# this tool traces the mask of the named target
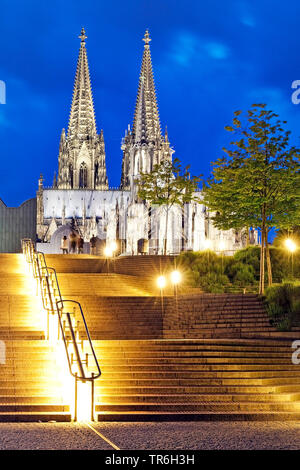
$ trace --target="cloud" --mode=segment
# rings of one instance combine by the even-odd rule
[[[198,45],[196,37],[189,33],[181,33],[176,38],[172,48],[170,55],[173,60],[177,62],[181,65],[188,66],[192,61],[195,57],[197,55]]]
[[[251,11],[251,8],[249,4],[245,2],[239,2],[237,5],[237,9],[239,21],[244,25],[252,28],[256,26],[256,22],[254,16]]]
[[[240,18],[242,24],[246,25],[244,26],[255,27],[255,23],[256,24],[254,20],[251,16],[247,15],[245,15]]]
[[[175,39],[173,42],[172,48],[169,54],[172,60],[183,66],[197,65],[202,62],[212,59],[220,60],[229,58],[230,53],[230,49],[224,42],[214,39],[197,37],[197,35],[187,32],[176,33]]]
[[[209,56],[215,59],[226,59],[229,55],[229,48],[222,43],[218,42],[209,42],[203,45],[203,47]]]
[[[291,140],[293,144],[297,141],[297,145],[299,145],[299,129],[299,117],[300,107],[291,103],[291,94],[293,90],[288,88],[286,90],[275,87],[258,87],[248,92],[247,96],[252,103],[256,102],[265,103],[267,104],[267,108],[272,110],[279,115],[279,119],[288,121],[285,128],[292,131]]]
[[[11,127],[11,124],[6,115],[4,107],[6,106],[4,105],[0,105],[0,129]]]
[[[278,88],[272,87],[257,87],[257,88],[250,90],[248,93],[249,98],[254,102],[260,101],[258,102],[266,103],[268,107],[281,108],[279,109],[286,108],[290,104],[287,99],[282,90]]]

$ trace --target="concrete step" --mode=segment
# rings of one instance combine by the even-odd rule
[[[255,394],[246,393],[228,394],[230,393],[222,394],[214,393],[204,394],[192,393],[189,391],[188,393],[178,394],[152,394],[148,393],[138,394],[112,394],[107,395],[102,393],[98,400],[102,407],[107,404],[128,404],[132,403],[141,404],[157,403],[161,405],[174,404],[178,403],[183,404],[216,403],[216,402],[225,404],[232,403],[272,403],[276,403],[297,402],[298,407],[300,407],[299,397],[299,393],[293,394],[265,394],[261,393]]]
[[[260,397],[263,394],[271,395],[272,394],[287,394],[288,399],[292,393],[299,395],[300,383],[298,385],[272,386],[237,385],[233,386],[227,385],[188,385],[184,386],[176,385],[152,385],[142,386],[138,383],[129,385],[123,385],[119,383],[114,386],[107,383],[103,386],[103,381],[99,381],[96,385],[96,393],[100,396],[115,396],[136,394],[141,395],[153,394],[154,396],[169,395],[197,394],[197,396],[203,394],[215,395],[219,394],[223,396],[227,394],[259,394]]]
[[[228,411],[224,412],[212,411],[193,411],[189,412],[185,411],[178,412],[174,411],[165,412],[161,411],[131,411],[130,412],[122,411],[103,411],[97,414],[97,418],[99,422],[156,422],[201,421],[257,421],[261,422],[280,421],[278,422],[292,421],[300,419],[300,413],[296,412],[236,412]]]
[[[282,402],[274,403],[252,402],[246,403],[233,403],[217,402],[201,403],[195,402],[183,403],[179,402],[175,403],[156,403],[158,402],[149,403],[127,402],[129,403],[119,404],[109,403],[96,405],[96,412],[102,412],[106,411],[115,412],[132,412],[136,411],[153,412],[161,411],[162,412],[174,412],[178,413],[185,412],[221,412],[225,413],[237,412],[246,413],[273,412],[300,413],[300,403],[286,403]]]
[[[61,412],[50,411],[46,411],[46,410],[38,412],[39,411],[13,411],[15,410],[10,411],[6,410],[7,411],[0,411],[0,422],[50,422],[48,421],[55,422],[71,422],[71,416],[70,412],[66,412],[60,411]]]
[[[28,403],[20,403],[6,404],[0,403],[0,413],[25,412],[47,412],[62,413],[69,412],[69,406],[60,404],[59,403],[51,404],[45,403],[47,404],[39,403]]]

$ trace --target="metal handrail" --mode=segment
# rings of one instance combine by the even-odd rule
[[[40,252],[36,252],[34,245],[31,239],[22,239],[22,250],[25,256],[26,261],[31,265],[34,278],[39,282],[43,306],[47,312],[48,318],[47,327],[49,335],[49,314],[58,314],[59,329],[64,345],[70,374],[75,378],[75,396],[77,396],[77,381],[85,382],[89,380],[92,384],[92,418],[93,420],[94,381],[101,376],[101,370],[95,352],[82,308],[79,302],[72,300],[63,300],[62,297],[55,268],[49,267],[48,268],[44,253]],[[82,360],[76,337],[76,332],[72,323],[71,312],[64,312],[64,304],[68,302],[75,304],[79,307],[80,314],[90,351],[86,356],[86,360]],[[92,356],[98,372],[92,372],[91,375],[87,375],[84,369],[84,364],[87,364],[87,358],[90,354]],[[68,345],[70,341],[74,350],[77,365],[79,373],[72,370],[73,359],[69,352]],[[66,315],[70,336],[70,340],[67,338],[62,315]],[[77,405],[75,411],[75,418],[77,415]]]

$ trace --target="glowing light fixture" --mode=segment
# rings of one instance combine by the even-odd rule
[[[113,240],[110,244],[110,248],[112,252],[115,252],[117,249],[117,243],[114,241]]]
[[[88,421],[90,420],[91,412],[91,383],[87,381],[87,382],[83,383],[85,382],[78,381],[77,386],[78,399],[77,420],[80,422],[84,421]]]
[[[174,285],[180,283],[181,279],[181,273],[179,271],[175,270],[171,272],[171,281]]]
[[[220,241],[219,245],[219,249],[220,251],[224,251],[226,247],[225,244],[225,242],[224,241]]]
[[[164,276],[159,276],[157,279],[157,286],[162,290],[166,285],[166,280]]]
[[[110,246],[106,246],[104,250],[104,255],[107,257],[111,257],[113,254],[113,252]]]
[[[212,246],[212,241],[208,239],[204,240],[204,246],[206,250],[210,249]]]
[[[117,243],[114,241],[110,241],[112,242],[107,243],[105,248],[104,251],[104,255],[107,257],[112,257],[114,253],[117,249]]]
[[[286,239],[285,242],[285,246],[289,252],[294,253],[296,251],[297,247],[296,243],[291,239]]]

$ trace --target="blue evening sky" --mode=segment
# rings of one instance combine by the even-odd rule
[[[74,0],[30,1],[0,0],[0,79],[6,83],[6,104],[0,104],[0,142],[1,146],[0,197],[8,206],[17,205],[35,195],[39,174],[44,173],[46,186],[52,184],[53,174],[57,167],[58,148],[61,129],[67,127],[76,65],[80,42],[78,38],[82,25],[86,28],[88,53],[98,131],[103,127],[106,146],[107,167],[110,186],[119,186],[122,154],[120,148],[121,139],[128,124],[132,122],[143,47],[142,37],[146,28],[150,29],[152,57],[162,128],[167,125],[171,143],[183,164],[191,164],[192,173],[209,175],[210,163],[222,155],[222,148],[229,138],[223,127],[231,122],[233,110],[246,109],[254,102],[265,102],[284,119],[288,120],[288,128],[292,131],[293,143],[298,144],[300,133],[300,107],[291,103],[291,82],[300,78],[300,3],[295,0],[247,0],[208,1],[194,0],[114,0],[108,1]]]

